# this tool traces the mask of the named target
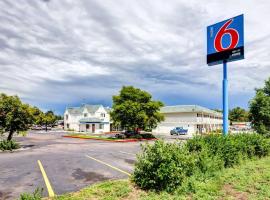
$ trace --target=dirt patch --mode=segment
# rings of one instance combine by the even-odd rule
[[[133,164],[132,165],[137,161],[130,159],[125,159],[125,162],[129,164]]]
[[[88,172],[81,170],[83,169],[77,168],[77,170],[76,168],[72,174],[72,177],[77,180],[84,180],[84,182],[98,182],[106,180],[110,179],[109,178],[101,174],[94,172]]]
[[[248,197],[247,193],[243,192],[236,191],[233,187],[233,186],[229,184],[225,184],[223,188],[223,190],[225,194],[226,197],[230,196],[237,200],[247,200],[248,198]]]
[[[4,192],[0,191],[0,199],[3,200],[8,199],[12,196],[11,195],[10,196],[11,192]]]

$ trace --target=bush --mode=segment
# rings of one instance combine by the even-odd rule
[[[158,141],[151,145],[147,145],[143,147],[143,152],[138,155],[138,160],[135,164],[135,168],[134,173],[132,178],[137,185],[142,188],[146,189],[165,190],[169,192],[175,190],[183,181],[187,176],[191,176],[195,170],[195,160],[193,156],[188,152],[186,148],[183,148],[179,145],[175,143],[166,143],[163,141]]]
[[[204,149],[208,149],[211,155],[220,157],[224,162],[224,167],[231,167],[239,163],[242,159],[251,158],[255,156],[261,157],[269,154],[270,148],[269,140],[260,135],[256,134],[241,134],[237,135],[229,135],[225,137],[217,135],[212,135],[205,137],[197,137],[187,142],[187,147],[190,152],[200,152]]]
[[[0,142],[0,150],[5,151],[5,150],[9,150],[12,151],[12,150],[20,148],[20,145],[13,140],[3,140],[1,141]]]
[[[30,193],[25,193],[21,194],[19,200],[42,200],[42,197],[43,189],[37,188],[32,194]]]
[[[141,135],[143,139],[152,139],[156,138],[153,134],[149,133],[142,133],[144,134],[139,134]]]
[[[225,167],[225,168],[234,166],[238,164],[244,159],[250,159],[254,157],[260,157],[269,155],[270,151],[270,140],[258,134],[241,134],[237,135],[230,135],[225,137],[221,135],[211,135],[203,137],[196,137],[184,143],[166,143],[163,141],[158,141],[151,145],[147,145],[143,147],[142,152],[138,157],[132,179],[137,185],[143,189],[150,189],[159,191],[164,190],[170,192],[175,190],[190,178],[203,178],[208,176],[212,176]]]
[[[140,134],[136,134],[131,136],[128,138],[139,139],[143,139],[143,136]]]

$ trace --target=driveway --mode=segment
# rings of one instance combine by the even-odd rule
[[[67,192],[76,191],[86,186],[106,180],[129,178],[127,174],[132,173],[136,155],[140,150],[140,143],[117,143],[100,141],[66,138],[60,137],[65,133],[61,132],[49,132],[47,133],[31,132],[25,137],[16,137],[15,139],[20,142],[24,149],[14,152],[4,152],[0,153],[0,200],[17,199],[22,192],[32,192],[37,188],[44,188],[44,196],[48,196],[47,187],[44,182],[44,177],[41,172],[40,167],[36,161],[40,160],[55,194],[62,194]]]

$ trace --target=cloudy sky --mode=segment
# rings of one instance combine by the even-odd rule
[[[51,109],[59,113],[63,112],[66,106],[75,106],[84,103],[111,105],[111,96],[117,93],[123,85],[133,85],[148,91],[152,93],[154,99],[162,100],[166,105],[187,104],[197,104],[211,108],[222,108],[222,65],[206,66],[206,26],[214,23],[243,13],[245,18],[245,60],[229,63],[229,97],[230,107],[240,106],[247,108],[249,99],[254,96],[254,88],[262,86],[264,80],[270,76],[270,11],[270,0],[228,0],[224,1],[212,0],[203,1],[193,0],[101,0],[19,0],[15,1],[7,0],[0,0],[0,92],[19,95],[24,101],[45,109]]]

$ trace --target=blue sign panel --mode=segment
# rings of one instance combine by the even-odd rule
[[[210,65],[220,64],[224,61],[230,62],[231,61],[242,59],[244,58],[244,33],[243,22],[244,18],[243,14],[238,16],[234,17],[224,21],[211,25],[207,27],[207,64]]]

